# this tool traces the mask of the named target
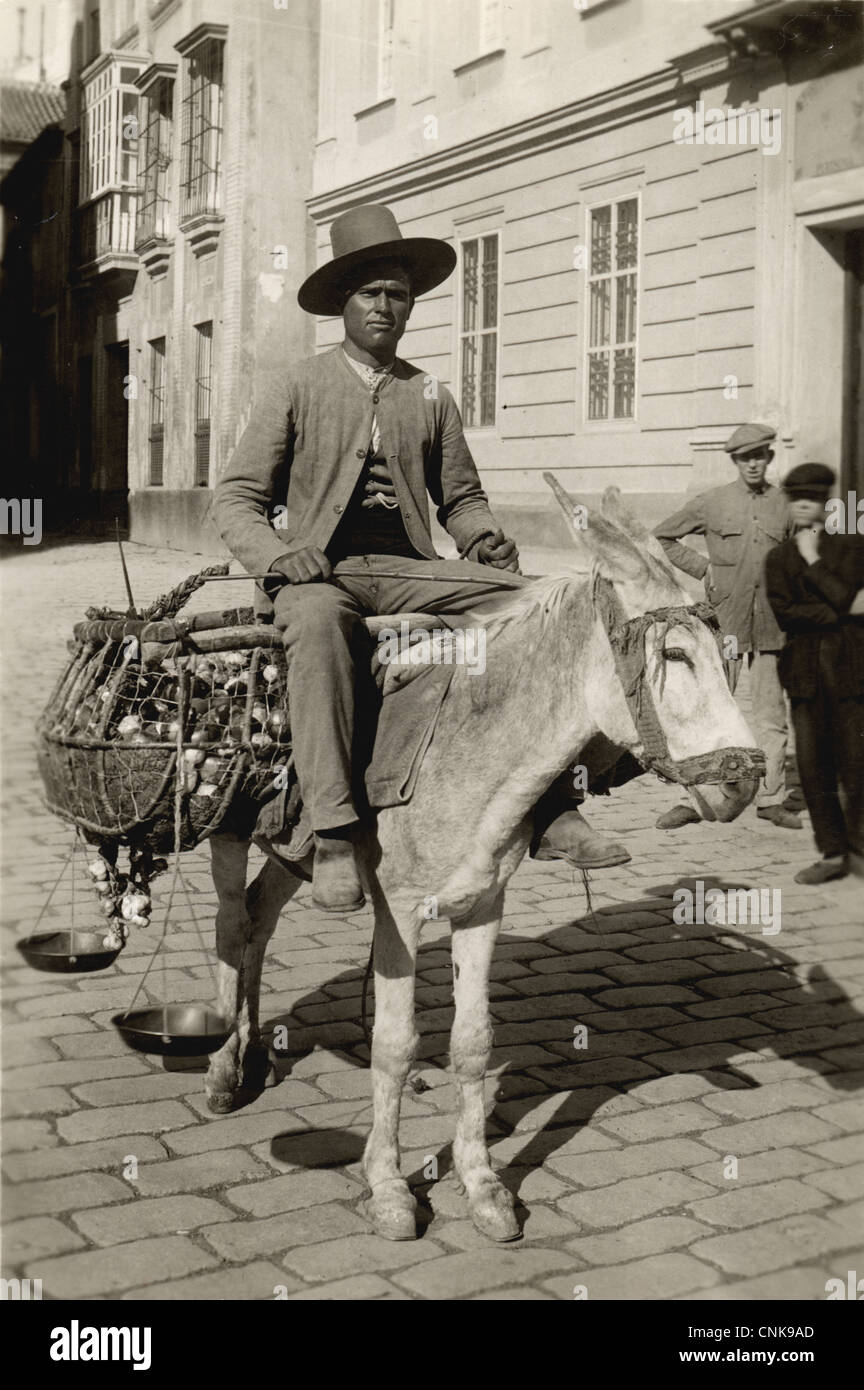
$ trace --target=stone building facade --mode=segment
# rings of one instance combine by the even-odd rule
[[[213,487],[251,409],[253,392],[263,391],[282,362],[311,350],[310,325],[292,302],[294,286],[305,276],[311,245],[306,200],[311,184],[317,78],[317,22],[315,0],[292,0],[290,18],[262,0],[83,0],[74,29],[67,97],[64,286],[57,307],[61,394],[68,405],[68,428],[52,458],[55,514],[127,517],[132,538],[192,549],[219,548],[208,516]]]
[[[652,519],[672,509],[682,493],[729,479],[722,443],[743,419],[767,420],[778,428],[776,474],[807,458],[824,458],[864,497],[861,368],[861,256],[864,221],[864,129],[860,122],[861,6],[666,0],[533,0],[510,5],[500,0],[322,0],[319,129],[310,209],[325,258],[331,218],[363,200],[389,203],[406,233],[440,235],[458,246],[460,265],[455,277],[417,305],[403,343],[404,355],[433,371],[455,391],[482,475],[499,515],[523,541],[564,540],[540,475],[551,467],[574,495],[590,498],[614,482]],[[338,339],[338,322],[320,322],[319,348]]]

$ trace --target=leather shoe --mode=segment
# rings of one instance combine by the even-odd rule
[[[845,877],[849,871],[848,859],[843,855],[823,859],[805,868],[795,875],[794,881],[799,884],[816,885],[838,878]]]
[[[757,817],[768,820],[779,828],[796,829],[802,829],[801,821],[797,815],[783,808],[780,804],[757,808]]]
[[[366,902],[356,866],[353,842],[347,832],[339,835],[314,835],[314,854],[312,896],[314,905],[322,911],[338,914],[361,910]]]
[[[530,850],[530,856],[538,861],[564,859],[576,868],[599,868],[612,867],[630,862],[631,856],[622,844],[609,840],[597,833],[588,823],[577,809],[572,808],[553,820],[543,833],[535,837]]]
[[[660,816],[655,823],[655,828],[664,829],[677,829],[689,824],[699,823],[701,818],[694,808],[687,805],[676,805],[669,811]]]

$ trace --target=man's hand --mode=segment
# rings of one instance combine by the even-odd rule
[[[383,461],[372,461],[364,487],[365,498],[361,503],[362,508],[370,508],[383,505],[394,509],[398,505],[395,488],[389,471]],[[376,495],[380,493],[381,499]]]
[[[291,584],[299,584],[328,579],[332,572],[332,566],[324,553],[316,547],[310,546],[279,558],[272,567],[272,573],[284,575]]]
[[[801,556],[808,565],[818,562],[819,558],[819,529],[807,527],[796,533],[795,542]]]
[[[505,537],[503,532],[499,529],[493,535],[484,537],[480,542],[477,549],[477,556],[478,562],[501,569],[519,573],[519,556],[515,542],[511,539]]]

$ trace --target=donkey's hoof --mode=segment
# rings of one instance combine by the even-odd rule
[[[233,1092],[218,1092],[207,1094],[207,1104],[208,1108],[211,1113],[224,1115],[229,1113],[233,1110],[235,1103],[235,1096]]]
[[[265,1088],[269,1081],[271,1085],[275,1083],[275,1061],[268,1048],[263,1045],[249,1046],[246,1050],[242,1065],[242,1085],[245,1090],[259,1091]]]
[[[521,1230],[514,1211],[512,1195],[500,1184],[493,1185],[485,1185],[470,1204],[470,1212],[473,1223],[477,1229],[491,1240],[502,1243],[510,1242],[521,1238]]]
[[[417,1239],[417,1206],[411,1191],[403,1180],[392,1180],[376,1185],[366,1205],[366,1213],[377,1235],[394,1242]]]

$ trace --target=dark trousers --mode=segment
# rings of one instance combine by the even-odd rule
[[[335,566],[330,581],[283,586],[275,598],[275,624],[282,628],[288,661],[288,691],[295,766],[302,796],[314,831],[337,829],[358,819],[351,767],[361,768],[368,750],[369,726],[362,716],[378,702],[368,669],[372,645],[363,624],[363,616],[420,612],[458,616],[512,594],[526,582],[518,575],[465,561],[416,560],[392,555],[350,556]],[[406,578],[390,578],[381,571],[396,571]],[[344,573],[349,571],[363,571],[359,577]]]
[[[823,641],[820,652],[818,689],[814,698],[791,700],[797,758],[802,788],[812,823],[817,846],[824,857],[842,856],[849,852],[864,853],[864,698],[845,695],[843,675],[828,644]]]

